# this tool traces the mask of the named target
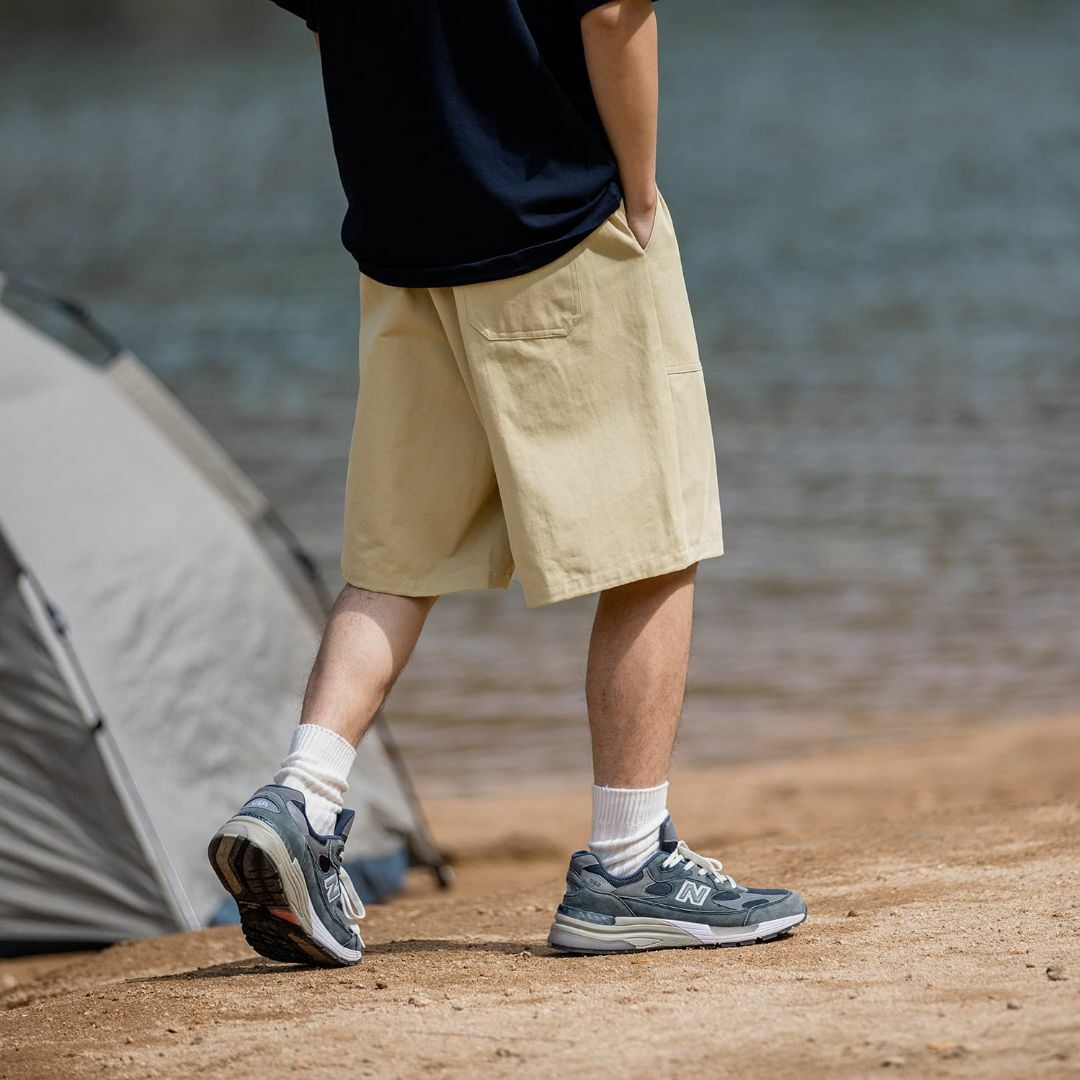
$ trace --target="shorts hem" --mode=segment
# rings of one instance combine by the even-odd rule
[[[513,568],[501,572],[467,571],[445,576],[434,573],[428,576],[404,579],[350,570],[342,567],[342,575],[347,584],[353,587],[384,594],[411,597],[439,596],[452,593],[485,589],[508,589],[513,576]]]
[[[722,555],[724,550],[722,538],[714,537],[694,547],[672,556],[657,557],[606,573],[581,576],[560,584],[547,587],[532,588],[522,585],[526,604],[530,608],[542,606],[590,594],[629,583],[676,572],[704,559]]]

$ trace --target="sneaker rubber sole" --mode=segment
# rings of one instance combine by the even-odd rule
[[[352,949],[337,941],[319,918],[311,901],[302,869],[288,851],[284,842],[272,827],[254,817],[234,817],[212,838],[208,850],[210,862],[221,883],[237,901],[244,935],[250,946],[261,955],[277,961],[339,967],[353,965],[361,959],[362,950]]]
[[[610,924],[575,918],[560,911],[556,915],[548,937],[548,945],[565,951],[587,954],[642,951],[660,949],[703,947],[731,947],[749,945],[774,940],[787,934],[807,918],[805,913],[743,926],[723,927],[685,921],[654,918],[614,917]]]

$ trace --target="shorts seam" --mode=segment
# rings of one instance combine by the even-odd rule
[[[704,558],[717,557],[724,553],[722,536],[715,536],[693,547],[684,549],[675,555],[647,559],[605,574],[584,575],[564,584],[547,588],[532,589],[522,585],[528,607],[540,606],[594,593],[605,589],[678,571]]]

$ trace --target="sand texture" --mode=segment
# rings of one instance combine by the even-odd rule
[[[329,971],[277,965],[254,956],[233,928],[115,946],[102,953],[0,963],[0,1077],[218,1077],[230,1080],[294,1074],[313,1077],[502,1076],[850,1077],[885,1074],[1010,1078],[1080,1076],[1080,724],[1058,722],[972,731],[911,746],[883,747],[708,773],[679,771],[672,804],[684,838],[750,884],[797,887],[808,899],[812,918],[789,939],[747,948],[593,957],[554,956],[543,943],[569,851],[585,835],[587,804],[583,795],[435,801],[429,807],[436,831],[458,857],[459,885],[443,894],[418,876],[405,899],[370,913],[365,961],[354,969]]]

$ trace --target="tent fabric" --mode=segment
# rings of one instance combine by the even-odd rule
[[[170,398],[165,401],[172,420],[159,428],[164,390],[127,355],[122,378],[93,366],[0,306],[0,530],[13,554],[4,575],[0,673],[0,756],[5,796],[0,805],[0,915],[0,940],[27,938],[60,927],[108,940],[185,929],[209,920],[223,896],[204,855],[208,837],[246,795],[273,774],[297,717],[304,679],[317,645],[318,625],[277,567],[250,521],[262,498]],[[427,842],[375,732],[357,753],[353,786],[358,798],[349,856],[384,857]],[[77,704],[78,692],[50,660],[55,650],[24,600],[17,560],[23,562],[69,627],[68,641],[104,724],[96,734]],[[124,392],[135,385],[142,400]]]
[[[276,520],[266,497],[164,386],[133,354],[125,350],[110,360],[103,370],[105,374],[131,403],[136,405],[157,429],[173,443],[211,486],[247,520],[274,561],[278,570],[289,582],[297,598],[312,618],[319,622],[325,615],[324,603],[311,587],[310,578],[297,562],[293,552],[282,546],[283,538],[270,524]]]
[[[222,449],[212,442],[194,419],[132,353],[125,351],[113,358],[104,370],[106,375],[154,424],[184,455],[200,472],[206,480],[250,522],[254,522],[268,511],[268,500]]]
[[[170,906],[157,880],[145,872],[146,858],[102,756],[95,731],[75,700],[25,595],[26,579],[19,571],[13,555],[0,537],[0,791],[0,864],[3,868],[0,911],[3,938],[82,943],[158,933],[161,910]],[[63,836],[65,892],[76,901],[60,907],[49,902],[50,883],[56,880],[54,836]]]

